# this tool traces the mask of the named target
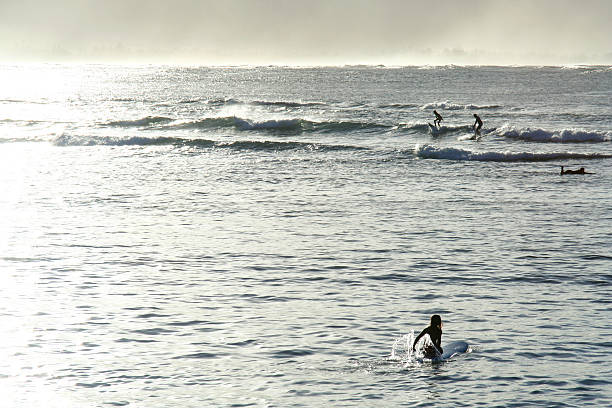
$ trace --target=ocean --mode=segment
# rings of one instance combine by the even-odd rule
[[[0,65],[0,390],[2,407],[599,407],[612,406],[612,109],[612,66],[532,67],[459,66],[223,67],[133,65]],[[470,351],[438,363],[420,359],[409,350],[412,337],[428,325],[431,314],[442,315],[442,345],[466,340]],[[474,113],[484,121],[480,136],[473,138]],[[435,110],[444,117],[439,129],[431,130]],[[589,173],[560,175],[560,166]]]

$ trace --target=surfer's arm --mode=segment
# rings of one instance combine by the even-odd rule
[[[422,336],[426,334],[427,332],[427,328],[426,328],[415,338],[412,349],[414,352],[416,349],[416,345]]]

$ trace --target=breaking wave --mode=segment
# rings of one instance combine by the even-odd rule
[[[412,122],[410,123],[401,123],[397,126],[398,130],[407,132],[409,131],[413,131],[422,133],[426,133],[429,132],[429,125],[426,123],[416,123]]]
[[[194,121],[176,121],[166,126],[166,127],[176,129],[200,129],[204,130],[209,129],[215,129],[230,128],[234,126],[235,121],[235,117],[212,117]]]
[[[539,142],[573,143],[586,142],[596,143],[599,142],[607,142],[612,141],[612,131],[592,131],[577,129],[567,129],[551,131],[539,128],[529,128],[519,129],[509,126],[505,126],[498,130],[499,135],[503,137],[528,141]]]
[[[241,131],[281,131],[293,133],[306,132],[319,132],[323,133],[361,131],[388,129],[394,128],[393,126],[369,122],[331,121],[316,122],[298,118],[288,119],[254,120],[241,118],[232,116],[230,117],[212,117],[190,122],[173,122],[164,127],[183,129],[216,130],[225,129],[233,129]]]
[[[496,152],[492,151],[476,152],[463,149],[447,147],[438,147],[425,144],[425,145],[417,144],[413,151],[414,155],[423,159],[435,159],[465,161],[500,162],[533,162],[548,161],[570,159],[591,159],[612,158],[612,155],[593,153],[557,152],[544,153],[540,152]]]
[[[199,99],[182,101],[179,103],[185,104],[201,102],[204,102],[211,106],[242,105],[265,106],[292,108],[326,106],[326,102],[313,102],[291,101],[271,101],[261,100],[247,101],[231,98],[216,98],[218,99],[205,100]]]
[[[57,137],[53,142],[54,145],[59,146],[145,146],[168,145],[177,145],[186,144],[182,142],[189,139],[184,139],[172,137],[147,137],[139,136],[123,137],[101,136],[81,136],[64,134]],[[202,144],[211,146],[213,142],[209,141],[201,140]]]
[[[148,116],[143,118],[134,120],[111,121],[104,124],[105,126],[116,127],[146,127],[158,124],[167,123],[172,121],[173,119],[166,117],[152,116]]]
[[[426,104],[420,107],[421,110],[437,109],[452,110],[471,110],[494,109],[498,109],[503,107],[495,104],[489,105],[460,104],[451,103],[449,100],[445,102],[438,102]]]
[[[204,102],[205,102],[209,105],[214,106],[235,105],[244,103],[236,99],[230,98],[216,98],[218,99],[204,100],[198,100]],[[194,102],[188,101],[183,102],[186,103],[192,103]]]
[[[326,133],[331,132],[371,131],[384,130],[389,130],[394,128],[396,126],[372,122],[335,121],[314,122],[308,121],[304,121],[305,129]]]
[[[427,123],[402,123],[397,126],[398,130],[403,131],[409,132],[410,131],[422,133],[429,133],[435,136],[458,132],[471,131],[473,126],[469,125],[443,125],[433,131]]]
[[[274,106],[292,108],[306,107],[323,106],[328,105],[323,102],[302,102],[280,101],[254,101],[250,103],[254,105],[265,106]]]
[[[285,119],[275,120],[255,121],[237,118],[234,118],[234,126],[240,130],[277,130],[298,131],[303,130],[304,121],[300,119]]]
[[[125,137],[97,136],[82,136],[68,135],[64,134],[56,138],[53,143],[57,146],[162,146],[206,148],[223,148],[237,150],[266,151],[276,151],[297,150],[320,151],[357,150],[367,150],[367,148],[347,145],[330,145],[315,143],[287,141],[256,141],[250,140],[226,141],[217,141],[205,139],[195,139],[175,137],[143,137],[139,136]]]
[[[211,117],[193,121],[177,121],[167,117],[155,117],[149,116],[141,119],[107,122],[101,126],[133,128],[131,127],[148,127],[155,126],[156,128],[185,129],[215,130],[224,129],[234,129],[242,131],[278,131],[301,132],[319,132],[326,133],[390,129],[394,126],[371,122],[333,121],[318,122],[299,118],[259,120],[246,119],[234,116],[222,117]]]
[[[407,109],[419,107],[420,106],[416,104],[404,103],[405,104],[399,103],[394,103],[390,104],[382,104],[378,106],[379,108],[384,109]]]
[[[216,98],[214,99],[198,98],[188,99],[184,99],[177,102],[157,104],[156,106],[170,107],[174,104],[181,105],[200,104],[207,105],[210,107],[220,109],[235,106],[268,107],[276,108],[295,109],[322,106],[327,106],[328,104],[324,102],[312,102],[290,101],[270,101],[262,100],[244,101],[239,99],[229,98]]]

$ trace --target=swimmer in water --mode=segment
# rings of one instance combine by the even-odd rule
[[[433,345],[429,345],[425,347],[424,351],[425,357],[430,358],[435,358],[437,355],[437,353],[442,354],[443,350],[441,346],[442,326],[441,316],[437,315],[432,315],[431,317],[430,326],[424,329],[415,339],[413,346],[413,352],[416,351],[416,345],[421,338],[426,334],[428,334]]]
[[[593,174],[595,173],[586,172],[583,166],[580,169],[576,170],[564,170],[564,166],[561,166],[561,171],[560,175],[573,174]]]
[[[436,118],[433,122],[435,126],[440,127],[440,123],[443,119],[441,115],[435,110],[433,112],[436,117]]]
[[[481,119],[477,114],[473,114],[473,117],[474,115],[476,121],[475,122],[473,126],[475,133],[480,133],[480,129],[482,128],[483,123]]]

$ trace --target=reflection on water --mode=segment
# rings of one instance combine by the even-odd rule
[[[244,69],[234,73],[243,88],[211,68],[218,87],[188,79],[169,67],[94,68],[66,87],[56,71],[56,83],[20,92],[17,85],[1,89],[0,103],[7,121],[0,117],[0,292],[0,389],[8,407],[135,406],[430,406],[606,406],[610,404],[609,337],[610,234],[609,145],[604,139],[612,124],[605,120],[585,125],[584,109],[606,118],[599,101],[590,100],[588,89],[610,89],[608,72],[587,82],[580,73],[528,68],[539,86],[553,86],[550,75],[563,75],[565,100],[549,99],[545,108],[531,101],[532,115],[518,115],[539,90],[520,82],[527,68],[366,70],[368,81],[355,70],[353,88],[341,86],[346,70]],[[474,351],[431,364],[410,351],[415,332],[431,314],[440,314],[444,322],[443,346],[459,340],[468,342]],[[494,129],[478,143],[458,141],[472,108]],[[425,126],[428,113],[422,106],[441,106],[449,132],[433,141]],[[587,127],[590,141],[559,142],[552,139],[556,131]],[[425,88],[395,89],[407,77],[439,82],[442,74],[446,90]],[[560,177],[558,165],[583,166],[597,173],[589,177]],[[484,78],[490,84],[488,101],[473,86]],[[529,130],[540,112],[543,131]],[[0,74],[17,81],[17,72]],[[567,113],[555,120],[552,110]],[[587,133],[564,132],[574,138]],[[245,119],[251,127],[235,126]],[[512,95],[496,91],[514,88]]]

